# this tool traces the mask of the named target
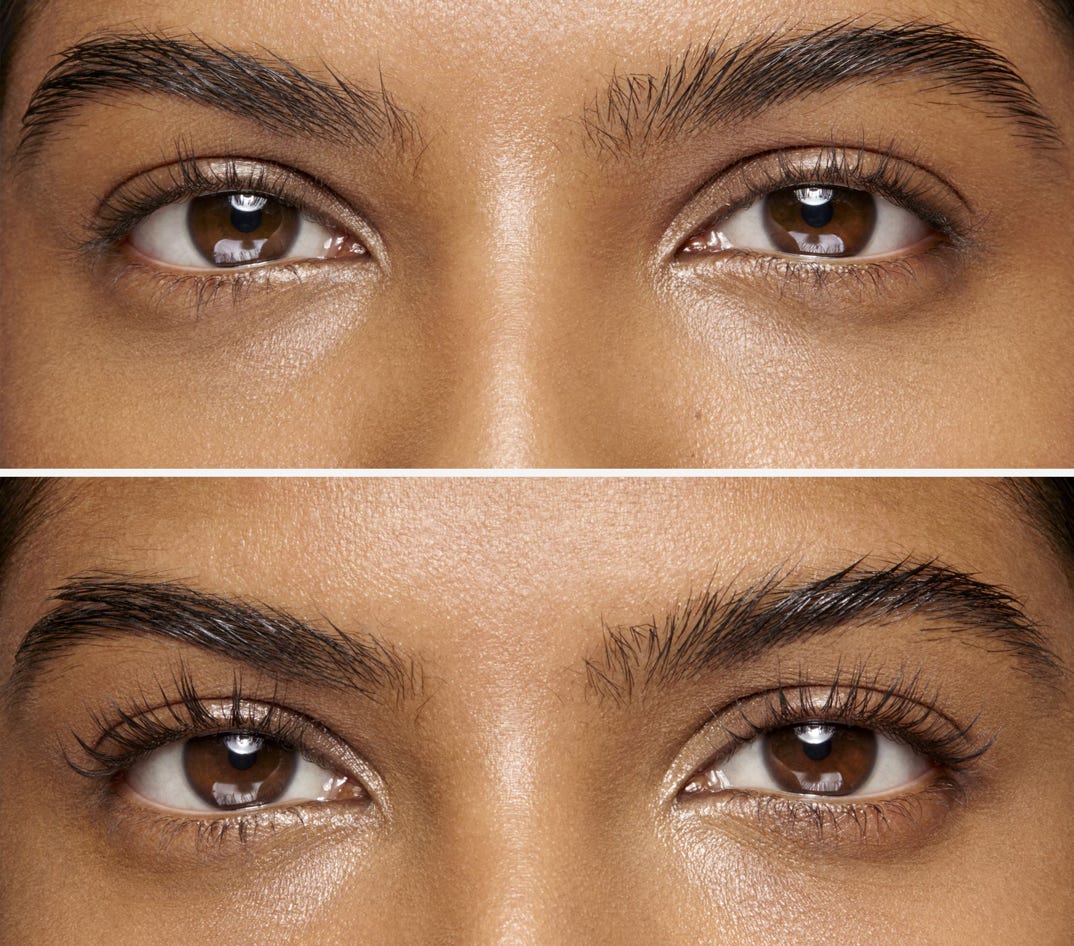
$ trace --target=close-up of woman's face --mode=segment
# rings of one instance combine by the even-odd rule
[[[55,480],[36,492],[6,484],[0,550],[0,810],[0,937],[5,943],[466,944],[915,944],[1070,944],[1074,911],[1074,822],[1069,815],[1074,774],[1074,601],[1069,534],[1040,492],[1023,484],[959,480],[433,480]]]
[[[0,467],[1060,467],[1074,465],[1074,271],[1068,261],[1074,201],[1074,27],[1053,3],[826,0],[805,6],[780,0],[686,1],[657,9],[649,2],[281,2],[46,0],[27,4],[4,51],[0,133]]]

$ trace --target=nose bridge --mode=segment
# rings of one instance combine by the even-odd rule
[[[485,141],[475,145],[485,156],[458,186],[459,212],[450,233],[448,251],[452,257],[436,307],[444,325],[450,326],[459,350],[457,374],[452,386],[443,435],[432,465],[514,467],[541,465],[541,427],[550,395],[541,376],[548,319],[542,314],[552,302],[541,279],[540,215],[547,200],[548,176],[534,169],[540,158],[521,140]]]
[[[576,820],[568,792],[558,787],[563,780],[547,776],[549,741],[536,724],[537,714],[507,712],[497,719],[468,765],[471,773],[461,790],[451,792],[450,814],[446,815],[443,860],[455,868],[446,892],[453,905],[458,942],[480,946],[543,946],[585,940],[571,935],[568,891],[579,883],[575,846],[582,844],[580,832],[570,827]]]

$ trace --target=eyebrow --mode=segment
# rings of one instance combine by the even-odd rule
[[[391,139],[402,147],[415,140],[416,129],[411,115],[396,104],[381,80],[379,88],[365,90],[346,81],[326,66],[326,78],[316,78],[281,57],[266,51],[260,56],[203,41],[195,36],[181,38],[150,33],[101,35],[66,48],[34,91],[22,119],[22,132],[15,150],[16,160],[35,154],[46,136],[83,106],[137,93],[157,94],[176,97],[250,120],[270,132],[369,146],[380,145]]]
[[[810,581],[795,580],[781,569],[740,591],[712,586],[671,611],[662,622],[604,628],[602,655],[586,661],[587,691],[622,703],[650,688],[696,679],[714,671],[734,668],[782,647],[848,628],[883,626],[912,617],[924,623],[923,631],[938,637],[954,636],[985,645],[989,651],[1009,655],[1018,667],[1040,683],[1054,683],[1063,670],[1058,656],[1047,646],[1044,634],[1007,591],[939,562],[905,562],[874,568],[859,561],[832,574]]]
[[[379,702],[410,699],[422,690],[422,675],[416,662],[371,636],[364,638],[342,632],[328,621],[329,631],[317,629],[279,608],[209,594],[181,584],[102,574],[74,575],[52,593],[56,605],[29,630],[16,651],[13,671],[5,687],[12,694],[22,693],[37,681],[48,666],[88,645],[131,637],[170,641],[191,646],[279,677],[328,687],[350,689]]]
[[[784,28],[732,45],[725,40],[689,49],[660,74],[616,74],[585,110],[583,124],[591,142],[601,150],[619,154],[676,136],[689,136],[711,127],[741,122],[767,110],[814,95],[857,84],[925,81],[927,91],[943,91],[984,106],[989,113],[1015,123],[1016,133],[1046,151],[1062,145],[1061,134],[1010,61],[983,42],[947,26],[923,23],[882,26],[843,21],[807,33]]]

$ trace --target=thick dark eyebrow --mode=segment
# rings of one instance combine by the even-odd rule
[[[52,593],[56,605],[29,630],[16,651],[13,673],[5,687],[11,696],[19,694],[38,680],[46,667],[88,645],[127,637],[154,638],[192,646],[282,678],[329,687],[353,689],[376,701],[405,700],[421,692],[422,676],[416,663],[374,638],[344,634],[328,622],[329,631],[317,629],[278,608],[208,594],[181,584],[90,573],[71,578]]]
[[[603,654],[585,662],[588,691],[620,701],[653,687],[690,680],[714,671],[739,666],[767,652],[823,634],[855,627],[883,626],[912,616],[922,623],[922,631],[936,637],[960,636],[1014,659],[1016,666],[1041,683],[1054,683],[1063,670],[1058,656],[1047,646],[1044,635],[1012,596],[1000,588],[938,562],[905,562],[872,568],[861,561],[816,580],[799,581],[780,569],[743,590],[711,587],[687,600],[659,622],[604,628]]]
[[[194,36],[179,38],[147,33],[96,37],[66,48],[33,93],[22,119],[22,133],[16,149],[16,159],[34,154],[48,133],[84,105],[138,93],[159,94],[177,97],[248,119],[275,133],[372,146],[391,140],[402,146],[413,141],[416,131],[411,116],[396,104],[381,82],[379,89],[362,89],[344,80],[326,67],[326,78],[316,78],[268,51],[259,56],[222,46],[213,45]]]
[[[984,106],[988,113],[1014,122],[1017,133],[1046,151],[1062,144],[1060,132],[1009,60],[983,42],[944,25],[918,23],[884,26],[844,21],[805,33],[784,28],[733,45],[726,40],[689,49],[661,74],[616,74],[585,111],[583,123],[593,144],[615,154],[676,136],[689,136],[710,127],[741,122],[768,109],[816,94],[856,84],[907,81],[925,82],[924,92],[943,91]]]

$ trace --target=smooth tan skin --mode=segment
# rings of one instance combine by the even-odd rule
[[[1067,141],[1049,157],[1040,156],[985,110],[912,82],[844,89],[637,155],[609,158],[586,144],[581,111],[613,73],[659,71],[687,47],[726,33],[730,41],[790,22],[809,28],[857,17],[877,21],[876,5],[850,0],[795,6],[779,0],[679,3],[656,14],[648,2],[450,3],[263,2],[250,11],[200,0],[160,3],[105,0],[88,5],[55,0],[19,41],[0,135],[7,156],[32,90],[63,47],[100,31],[142,28],[279,54],[315,72],[322,62],[360,86],[383,82],[420,128],[421,148],[403,162],[349,147],[272,136],[234,118],[166,97],[128,97],[82,110],[27,174],[5,170],[1,184],[0,463],[11,466],[977,466],[1059,467],[1074,464],[1072,271],[1066,253],[1073,213],[1074,60],[1068,40],[1027,1],[884,4],[882,20],[945,22],[993,45],[1013,62]],[[304,283],[252,288],[237,304],[226,290],[198,311],[189,290],[167,289],[114,258],[93,267],[69,243],[103,194],[130,177],[174,160],[177,139],[194,155],[273,160],[322,180],[366,216],[378,239],[373,262],[299,266]],[[973,205],[971,249],[915,262],[879,283],[849,277],[825,289],[717,261],[685,262],[674,251],[728,199],[727,186],[692,197],[731,162],[790,146],[882,149],[894,143],[894,153],[951,182]]]
[[[349,691],[245,677],[255,696],[311,715],[361,753],[380,779],[373,813],[363,820],[327,806],[307,805],[307,828],[286,825],[250,840],[197,847],[190,830],[161,827],[142,806],[69,771],[60,755],[70,730],[87,731],[89,707],[125,702],[167,680],[180,658],[204,690],[228,695],[237,667],[219,657],[150,639],[112,640],[61,659],[27,701],[0,716],[5,736],[0,783],[0,939],[19,944],[235,943],[698,944],[1067,944],[1072,934],[1074,710],[1068,669],[1052,688],[1036,684],[1001,653],[942,633],[923,634],[913,620],[862,626],[786,648],[739,668],[651,693],[642,703],[602,702],[586,691],[583,661],[600,653],[601,625],[644,622],[710,582],[735,582],[791,562],[804,574],[821,575],[864,554],[880,561],[935,557],[1010,590],[1069,669],[1074,655],[1070,569],[995,488],[963,481],[203,481],[81,483],[54,519],[34,534],[12,561],[0,596],[0,680],[6,680],[18,640],[44,612],[50,587],[85,569],[125,570],[289,608],[307,620],[331,619],[345,634],[374,634],[421,663],[425,684],[419,699],[376,705]],[[950,717],[964,724],[975,717],[996,739],[958,805],[908,806],[885,835],[797,833],[749,808],[690,805],[677,790],[711,749],[697,746],[707,720],[800,670],[820,680],[854,664],[885,674],[919,671]]]

